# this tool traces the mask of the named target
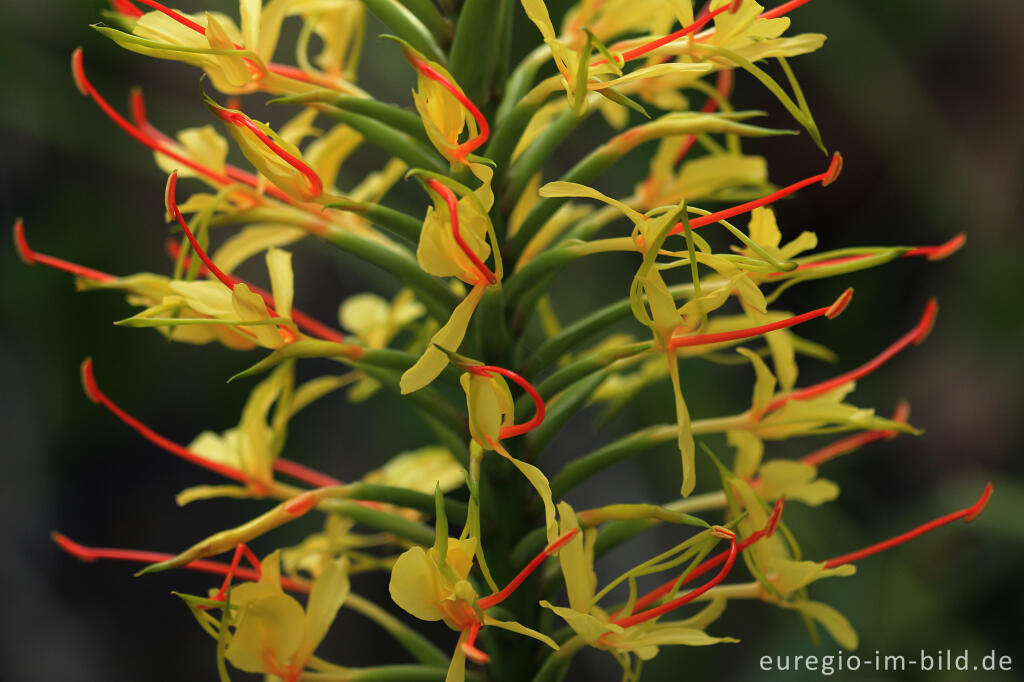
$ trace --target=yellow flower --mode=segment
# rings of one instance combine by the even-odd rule
[[[392,570],[389,591],[395,603],[413,616],[426,621],[443,621],[452,629],[460,632],[459,640],[445,682],[461,682],[465,676],[465,661],[467,657],[479,663],[487,662],[488,656],[474,646],[480,627],[493,626],[534,638],[557,650],[558,646],[550,637],[515,622],[498,620],[486,613],[488,609],[501,603],[548,557],[555,553],[577,533],[575,528],[552,542],[539,554],[503,589],[485,597],[479,597],[468,579],[477,549],[477,538],[453,539],[439,533],[434,546],[427,550],[417,546],[409,549],[398,558]]]
[[[327,562],[313,583],[306,608],[282,590],[280,579],[280,551],[275,551],[261,562],[260,581],[243,583],[232,589],[230,595],[232,609],[239,609],[230,621],[233,626],[224,655],[237,668],[246,672],[274,675],[287,682],[295,682],[305,669],[314,652],[326,634],[349,593],[348,563],[344,558]]]

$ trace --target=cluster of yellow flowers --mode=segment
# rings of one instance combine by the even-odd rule
[[[691,0],[580,0],[556,27],[543,0],[239,0],[239,20],[217,12],[186,13],[150,0],[115,0],[101,33],[129,51],[195,65],[224,100],[201,96],[252,168],[228,164],[229,142],[213,124],[165,135],[148,120],[141,92],[134,91],[127,117],[114,109],[88,79],[80,49],[71,62],[77,88],[130,136],[153,151],[157,166],[168,174],[165,211],[182,238],[171,242],[172,274],[111,275],[33,251],[19,220],[14,239],[24,260],[73,273],[79,288],[120,290],[139,311],[118,324],[155,329],[172,341],[270,351],[239,378],[261,375],[232,430],[200,433],[187,447],[171,442],[135,419],[99,388],[89,359],[82,366],[86,394],[158,447],[233,481],[189,488],[178,495],[179,505],[216,497],[272,498],[278,505],[244,525],[214,534],[177,555],[85,547],[57,534],[61,547],[83,559],[112,558],[150,563],[144,572],[181,567],[225,575],[224,584],[206,596],[179,595],[216,643],[221,679],[231,667],[281,680],[467,679],[467,662],[488,663],[494,680],[559,680],[585,645],[611,652],[631,680],[663,645],[701,646],[738,640],[706,632],[732,599],[755,599],[799,612],[849,649],[858,644],[854,629],[838,611],[807,596],[812,581],[854,573],[853,562],[940,525],[980,514],[991,489],[974,504],[889,541],[827,561],[806,561],[781,518],[785,501],[813,507],[837,498],[837,484],[818,476],[819,465],[875,440],[913,432],[904,405],[889,419],[847,401],[858,380],[928,334],[938,309],[932,301],[915,327],[870,361],[824,382],[797,389],[797,354],[827,358],[830,351],[793,333],[792,327],[819,318],[834,319],[851,303],[852,289],[814,310],[795,315],[773,307],[797,283],[835,277],[906,257],[945,258],[963,243],[962,235],[936,247],[859,247],[818,253],[811,231],[786,239],[770,204],[805,187],[835,182],[843,159],[834,153],[824,170],[785,187],[772,184],[765,159],[743,151],[745,139],[797,132],[756,125],[760,112],[733,110],[731,88],[740,77],[759,82],[824,153],[822,137],[787,59],[820,49],[823,34],[788,35],[789,13],[809,0],[792,0],[767,11],[754,0],[713,0],[696,10]],[[354,405],[385,389],[401,393],[438,438],[349,484],[283,456],[290,419],[307,405],[343,387]],[[290,247],[309,236],[335,245],[393,274],[403,286],[391,299],[363,292],[341,302],[336,327],[298,309]],[[568,418],[592,403],[612,413],[654,383],[673,393],[676,422],[645,427],[575,459],[551,477],[538,460]],[[680,453],[680,500],[574,509],[568,501],[576,485],[645,450],[674,441]],[[563,326],[550,301],[560,271],[575,260],[606,253],[630,253],[638,265],[620,300]],[[353,670],[314,654],[343,605],[376,622],[415,658],[414,664]],[[749,364],[755,378],[750,408],[740,414],[691,420],[682,363],[696,359]],[[417,80],[410,107],[376,100],[355,83],[368,11],[382,21]],[[686,539],[597,588],[596,559],[654,524],[677,524]],[[389,570],[391,598],[413,618],[444,623],[460,634],[452,656],[350,587],[350,575]],[[557,180],[545,182],[544,170],[574,126],[596,110],[615,132]],[[651,142],[649,174],[627,196],[611,197],[588,185],[631,151]],[[325,517],[322,531],[258,560],[246,544],[313,510]],[[799,460],[765,459],[766,441],[845,431],[856,433]],[[707,449],[721,485],[696,495],[697,437],[720,433],[736,454],[726,464]],[[340,187],[341,165],[364,145],[383,149],[392,159],[353,187]],[[387,194],[403,177],[417,180],[431,200],[421,219],[385,205]],[[260,92],[300,112],[276,130],[244,113],[244,97]],[[513,69],[506,63],[513,20],[537,33],[538,45]],[[295,363],[310,357],[332,358],[344,369],[297,385]],[[291,17],[300,22],[294,66],[274,62],[283,25]],[[512,654],[486,631],[488,655],[475,644],[483,627],[525,635]],[[235,275],[242,264],[263,255],[268,290]],[[697,229],[718,224],[733,244],[718,251]],[[668,572],[671,578],[646,594],[638,590],[646,576]],[[639,336],[608,333],[631,313]],[[752,580],[727,583],[741,557]],[[706,605],[674,621],[661,619],[696,601]],[[185,202],[177,199],[179,181],[195,185]],[[207,558],[235,550],[230,565]],[[305,607],[287,592],[308,593]],[[729,221],[750,216],[745,229]]]

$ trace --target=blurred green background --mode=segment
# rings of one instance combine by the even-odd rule
[[[946,262],[907,260],[838,281],[800,287],[781,301],[788,310],[817,306],[851,284],[858,293],[842,319],[804,332],[840,352],[839,370],[856,366],[910,328],[930,295],[942,306],[932,337],[859,385],[854,401],[886,413],[905,397],[924,436],[876,444],[823,470],[844,491],[838,502],[813,511],[792,504],[786,514],[811,558],[841,554],[971,503],[989,479],[997,489],[988,511],[972,526],[956,525],[895,551],[860,563],[856,577],[815,584],[811,596],[839,607],[860,631],[862,656],[946,649],[1013,655],[1014,673],[982,677],[958,673],[836,674],[839,678],[909,680],[1024,679],[1021,616],[1024,611],[1024,484],[1020,460],[1024,330],[1019,299],[1024,158],[1024,60],[1019,53],[1024,4],[1011,0],[866,2],[817,0],[794,14],[791,32],[820,31],[830,36],[822,52],[793,60],[828,146],[842,151],[847,165],[839,182],[827,191],[814,187],[777,207],[784,234],[815,230],[824,249],[850,245],[937,244],[964,230],[968,247]],[[146,423],[178,442],[234,424],[250,384],[223,381],[255,360],[214,347],[171,346],[153,332],[112,327],[131,310],[117,295],[74,293],[69,276],[23,265],[9,248],[0,253],[0,373],[6,473],[0,508],[6,549],[0,571],[5,591],[0,640],[5,680],[214,680],[214,646],[169,590],[202,592],[211,580],[183,574],[130,578],[134,568],[115,564],[84,565],[57,552],[48,535],[56,528],[87,544],[174,551],[209,533],[242,522],[263,507],[259,503],[207,502],[176,509],[173,494],[208,477],[163,454],[85,399],[78,385],[78,364],[92,355],[101,386]],[[23,216],[33,248],[111,272],[165,271],[162,177],[147,152],[123,135],[73,87],[67,64],[73,47],[84,45],[86,67],[98,88],[120,107],[133,83],[145,87],[152,121],[167,131],[211,121],[198,98],[195,69],[123,52],[89,29],[104,2],[23,2],[0,26],[0,73],[5,101],[0,110],[0,216]],[[291,432],[288,455],[349,479],[429,437],[390,395],[353,408],[339,395],[302,414]],[[744,643],[703,649],[664,649],[644,679],[783,679],[758,672],[760,655],[836,653],[830,640],[815,648],[797,616],[759,604],[735,603],[710,632],[738,636]],[[341,299],[362,290],[393,291],[397,283],[365,265],[313,243],[296,248],[297,301],[321,319],[332,320]],[[672,497],[678,483],[678,455],[669,447],[622,465],[570,498],[576,506]],[[669,393],[648,390],[620,418],[596,432],[591,412],[574,420],[543,467],[550,470],[616,435],[673,415]],[[556,308],[566,320],[623,295],[633,260],[611,257],[571,269],[556,285]],[[750,369],[686,365],[687,397],[696,418],[741,408],[749,398]],[[413,79],[392,45],[372,38],[382,30],[371,25],[360,81],[380,98],[408,106]],[[322,653],[348,666],[395,660],[377,629],[344,612]],[[745,148],[768,156],[772,180],[780,185],[822,170],[826,161],[805,137],[751,143]],[[596,116],[572,137],[546,175],[551,180],[609,132]],[[738,76],[738,106],[768,109],[768,126],[792,124],[750,77]],[[599,183],[607,191],[623,195],[642,177],[647,150],[637,152]],[[579,658],[569,679],[618,680],[617,667],[607,654],[592,652]],[[665,530],[628,545],[609,558],[608,573],[673,541]],[[378,165],[381,156],[367,152],[346,166],[344,188]],[[386,602],[385,577],[359,577],[354,589]],[[419,213],[425,205],[419,189],[402,185],[391,199]],[[800,456],[820,443],[806,440],[768,450],[768,455]],[[838,368],[804,362],[801,384],[831,375]],[[534,28],[520,14],[516,28],[520,46],[536,41]],[[430,630],[447,649],[455,637],[441,626]],[[254,111],[280,123],[288,111]],[[820,675],[789,673],[784,679],[815,679]],[[230,2],[210,3],[235,15]],[[549,2],[554,15],[568,3]]]

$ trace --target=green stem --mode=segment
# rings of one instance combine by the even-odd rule
[[[447,319],[458,303],[458,297],[441,282],[421,269],[416,261],[407,253],[346,231],[335,229],[325,234],[324,239],[398,276],[409,288],[413,290],[435,318],[439,320]]]
[[[382,227],[393,234],[408,240],[414,244],[418,243],[422,226],[422,221],[406,213],[376,203],[357,201],[344,201],[328,205],[329,207],[358,214],[377,226]]]
[[[585,645],[584,640],[577,635],[561,645],[559,650],[554,652],[548,656],[537,673],[533,678],[533,682],[561,682],[565,677],[573,658]]]
[[[351,500],[335,499],[322,501],[321,506],[325,511],[345,517],[372,528],[393,534],[398,537],[423,546],[431,546],[434,541],[434,532],[432,528],[392,513],[370,508]]]
[[[431,0],[399,0],[411,13],[415,15],[430,32],[440,45],[449,45],[453,36],[453,27],[450,21],[444,17]]]
[[[364,4],[375,15],[394,33],[428,58],[442,65],[447,63],[445,55],[439,46],[433,34],[412,11],[396,0],[364,0]]]
[[[346,486],[346,497],[353,500],[381,502],[420,511],[429,516],[433,516],[435,512],[435,499],[433,495],[406,488],[401,487],[358,482]],[[455,500],[445,499],[445,512],[449,520],[462,524],[466,522],[467,508],[465,504]]]
[[[343,111],[371,118],[418,139],[428,145],[431,144],[420,117],[411,111],[371,98],[347,95],[324,89],[299,94],[280,97],[270,101],[270,103],[286,103],[319,104],[327,105]]]
[[[544,420],[538,427],[531,432],[528,438],[530,452],[535,456],[543,451],[568,420],[578,412],[611,371],[610,366],[578,381],[559,395],[558,399],[549,406]]]
[[[569,109],[562,113],[544,129],[516,159],[511,165],[507,174],[507,186],[503,192],[503,205],[509,209],[522,193],[527,184],[570,134],[581,123],[594,111],[595,107],[589,105],[582,116]]]
[[[449,664],[449,656],[426,638],[374,603],[354,593],[350,593],[344,603],[345,606],[375,622],[385,630],[408,652],[419,662],[430,666],[445,667]]]
[[[446,174],[449,170],[449,164],[440,157],[433,148],[416,137],[372,117],[335,108],[324,107],[324,113],[354,129],[383,150],[407,163],[409,166]]]
[[[513,0],[466,0],[459,14],[451,50],[450,68],[452,75],[469,98],[480,106],[489,101],[492,81],[499,59],[499,52],[504,44],[503,35],[506,30],[505,19],[508,15],[506,5]]]

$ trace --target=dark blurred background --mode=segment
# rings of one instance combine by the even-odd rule
[[[930,296],[942,307],[932,337],[860,383],[854,401],[887,413],[904,397],[923,436],[884,442],[828,465],[822,473],[843,488],[838,502],[812,511],[792,504],[786,514],[810,558],[841,554],[972,503],[989,479],[997,489],[987,512],[972,526],[956,525],[859,565],[857,577],[814,584],[811,597],[833,604],[849,617],[861,636],[861,656],[967,649],[979,657],[993,650],[1014,658],[1014,672],[982,677],[960,673],[845,674],[845,679],[1022,679],[1024,532],[1021,435],[1023,325],[1019,297],[1024,162],[1024,59],[1019,54],[1024,5],[1014,0],[865,2],[817,1],[794,13],[791,32],[820,31],[830,36],[822,52],[793,60],[826,141],[847,159],[841,180],[827,191],[815,187],[777,208],[784,235],[814,229],[824,249],[850,245],[935,244],[966,231],[967,247],[948,261],[904,260],[838,281],[796,288],[780,304],[791,311],[817,306],[851,284],[858,292],[841,319],[803,332],[839,352],[839,367],[804,361],[801,384],[858,365],[911,327]],[[132,311],[117,294],[76,294],[65,274],[24,266],[10,248],[0,252],[0,373],[6,473],[0,503],[4,546],[0,652],[4,680],[215,680],[214,646],[170,590],[202,593],[210,579],[181,574],[131,578],[134,567],[110,563],[84,565],[58,552],[48,537],[56,529],[87,544],[175,551],[212,532],[242,522],[264,507],[258,503],[204,502],[176,509],[173,493],[211,478],[159,452],[84,397],[78,383],[78,363],[92,355],[101,386],[138,417],[172,439],[186,444],[202,429],[222,430],[235,424],[250,384],[224,380],[257,359],[216,348],[170,345],[154,332],[112,327]],[[74,46],[84,45],[86,68],[100,90],[121,110],[131,84],[145,87],[152,121],[168,131],[211,122],[196,93],[196,69],[123,52],[90,29],[103,2],[23,2],[0,26],[0,68],[5,102],[0,109],[0,217],[23,216],[33,248],[114,273],[166,270],[161,199],[164,179],[147,152],[119,132],[72,84],[67,63]],[[384,394],[352,407],[339,394],[302,413],[291,432],[287,454],[349,479],[428,439],[424,427]],[[815,648],[796,615],[754,603],[734,603],[710,632],[741,637],[744,643],[700,649],[665,648],[644,679],[783,679],[758,672],[760,655],[836,653],[830,639]],[[297,302],[328,321],[342,298],[365,289],[393,292],[397,284],[373,269],[312,243],[296,247]],[[569,499],[577,506],[674,497],[679,456],[669,447],[625,464]],[[553,474],[562,462],[638,425],[672,419],[670,394],[660,389],[646,392],[614,422],[594,432],[592,412],[574,420],[545,467]],[[602,281],[624,282],[635,265],[629,258],[605,257],[572,270],[556,284],[556,307],[565,320],[624,295],[623,288],[594,286],[596,272],[615,272]],[[743,408],[749,396],[750,369],[684,365],[690,406],[697,418]],[[410,70],[371,24],[360,81],[381,99],[409,105]],[[349,666],[393,661],[376,628],[345,612],[321,652]],[[772,180],[781,185],[821,170],[826,161],[805,136],[746,145],[769,158]],[[607,129],[596,116],[572,136],[547,180],[576,161]],[[648,150],[641,150],[600,181],[603,188],[623,196],[642,175]],[[770,126],[792,125],[762,89],[741,73],[737,105],[768,109]],[[617,667],[606,653],[592,652],[579,658],[570,679],[618,679]],[[674,538],[663,530],[610,556],[609,575],[635,555],[647,556]],[[343,188],[381,163],[369,152],[345,167]],[[767,456],[800,456],[825,441],[804,440],[768,448]],[[384,576],[356,580],[356,590],[386,601]],[[423,211],[422,194],[400,186],[393,200]],[[536,39],[533,27],[520,15],[516,36],[522,46]],[[447,649],[456,638],[442,627],[431,629]],[[255,111],[280,123],[288,113]],[[789,674],[784,679],[815,679],[818,673]],[[235,16],[230,2],[211,3]],[[568,3],[548,2],[555,14]]]

